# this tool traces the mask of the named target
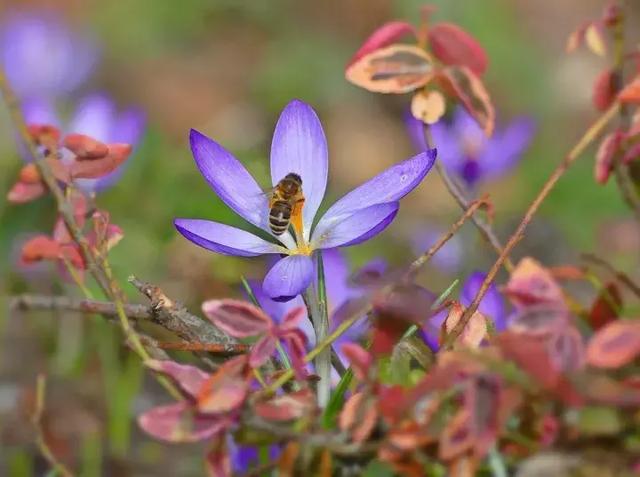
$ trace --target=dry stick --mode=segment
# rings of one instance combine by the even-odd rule
[[[411,277],[435,255],[454,235],[460,228],[484,202],[480,200],[470,205],[469,209],[463,215],[429,250],[412,262],[403,278],[407,279]],[[304,357],[304,362],[309,363],[320,353],[329,346],[352,326],[358,320],[372,311],[372,307],[371,303],[366,303],[352,313],[350,317],[344,320],[340,325],[312,350]],[[266,394],[273,394],[282,386],[288,382],[294,375],[293,370],[289,369],[284,372],[280,377],[269,386],[262,391]]]
[[[522,220],[516,230],[511,236],[504,249],[490,270],[471,304],[464,312],[461,318],[451,332],[445,337],[443,349],[450,348],[452,344],[460,335],[475,312],[508,255],[523,236],[525,230],[541,204],[560,178],[589,145],[599,136],[602,131],[618,112],[619,108],[618,102],[614,104],[592,124],[553,172],[527,210]]]
[[[584,253],[580,255],[583,260],[591,262],[604,268],[612,274],[617,280],[625,285],[638,297],[640,297],[640,286],[635,283],[629,276],[613,267],[610,263],[599,257],[593,254]]]
[[[470,206],[470,202],[466,197],[462,189],[448,173],[440,160],[436,159],[435,165],[436,169],[442,180],[446,188],[459,205],[462,210],[467,210]],[[474,215],[470,217],[474,224],[489,243],[494,249],[499,256],[502,253],[503,247],[500,241],[497,237],[490,224],[486,222],[480,217]],[[428,125],[424,124],[423,129],[426,143],[429,148],[438,147],[433,142]],[[508,272],[512,272],[514,265],[508,257],[504,262],[504,266]]]
[[[69,311],[90,314],[98,314],[108,318],[117,318],[117,312],[115,304],[111,302],[83,299],[78,299],[65,296],[52,296],[28,294],[24,294],[13,297],[10,302],[10,308],[16,309],[29,310]],[[127,304],[124,308],[129,319],[150,319],[152,316],[148,306],[137,304]]]
[[[619,7],[620,14],[619,19],[613,29],[613,46],[614,53],[613,76],[613,85],[614,93],[620,92],[624,84],[625,39],[625,17],[622,3],[621,1]],[[613,160],[613,169],[615,178],[623,199],[635,214],[637,220],[640,221],[640,200],[628,171],[628,167],[620,162],[620,158],[616,155]],[[621,105],[620,112],[621,126],[623,130],[627,130],[629,126],[629,116],[627,108]]]

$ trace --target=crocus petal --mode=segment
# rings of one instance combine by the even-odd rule
[[[23,101],[22,106],[22,110],[26,124],[50,125],[59,127],[60,123],[59,118],[56,113],[54,105],[48,100],[32,98],[31,99]]]
[[[344,216],[340,219],[325,222],[321,221],[314,231],[311,245],[315,249],[329,248],[353,245],[367,240],[383,230],[393,219],[397,213],[399,206],[399,202],[390,202],[392,203],[377,204],[364,209],[359,210],[348,216]]]
[[[78,106],[72,119],[67,129],[67,133],[77,133],[86,135],[103,142],[109,141],[114,121],[115,109],[115,105],[106,95],[100,94],[93,94],[83,99]]]
[[[464,252],[464,245],[459,235],[454,235],[451,239],[447,241],[437,253],[432,258],[431,263],[445,273],[452,273],[456,271],[462,263]],[[445,231],[436,226],[415,231],[412,235],[411,241],[413,250],[416,255],[422,254],[428,251],[430,247],[436,243],[445,232]]]
[[[536,129],[535,122],[529,118],[523,117],[513,121],[505,130],[495,134],[488,142],[487,145],[478,160],[483,166],[486,178],[492,179],[503,175],[516,165],[530,144]]]
[[[481,150],[488,139],[486,135],[475,119],[462,107],[457,107],[453,114],[453,119],[451,125],[452,129],[458,137],[458,141],[461,141],[466,144],[472,146],[477,150]]]
[[[185,219],[179,218],[174,221],[175,227],[181,234],[194,243],[204,248],[221,254],[248,257],[271,253],[282,253],[282,248],[259,237],[249,232],[230,226],[212,221],[196,219]]]
[[[110,136],[107,141],[110,143],[119,143],[130,144],[135,148],[143,134],[146,120],[144,112],[137,108],[130,108],[117,116],[110,130]],[[125,170],[129,160],[127,161],[111,173],[107,175],[95,180],[95,184],[93,184],[93,190],[97,192],[104,190],[116,183],[121,177]]]
[[[493,320],[495,326],[498,331],[504,330],[506,326],[506,316],[503,298],[496,287],[493,283],[489,288],[485,296],[480,303],[478,310],[488,318]],[[481,272],[474,272],[466,280],[462,288],[460,296],[460,301],[466,308],[470,305],[487,275]]]
[[[306,307],[301,296],[297,296],[291,300],[285,302],[272,300],[264,291],[261,284],[253,280],[248,280],[250,287],[258,303],[265,313],[269,315],[275,322],[280,323],[286,314],[293,309],[300,307]],[[302,330],[311,346],[315,346],[315,333],[311,322],[305,311],[305,316],[298,328]]]
[[[303,192],[306,200],[303,211],[304,236],[308,240],[312,223],[316,213],[325,194],[328,170],[328,158],[326,138],[319,119],[314,110],[307,104],[299,100],[294,100],[287,105],[282,112],[276,126],[272,141],[271,154],[271,171],[272,181],[274,186],[289,173],[295,173],[301,176]]]
[[[31,97],[35,96],[52,98],[72,91],[86,80],[97,59],[97,51],[92,40],[70,31],[55,13],[42,11],[37,13],[16,13],[8,15],[6,20],[0,28],[0,62],[6,71],[9,82],[20,97]]]
[[[355,212],[375,205],[384,204],[397,201],[413,190],[424,178],[434,164],[436,157],[436,150],[432,149],[416,155],[412,158],[399,163],[389,168],[350,192],[344,196],[331,206],[317,224],[316,229],[327,231],[333,226]],[[315,229],[313,235],[317,237]]]
[[[462,155],[457,143],[457,139],[452,132],[447,121],[443,119],[429,127],[433,143],[438,152],[438,159],[448,167],[455,167],[457,163],[453,161],[460,161]],[[408,133],[416,152],[422,152],[429,149],[426,142],[424,129],[426,125],[420,120],[415,118],[411,112],[407,111],[405,114],[405,122]]]
[[[263,289],[268,296],[275,300],[279,300],[283,301],[288,300],[302,293],[309,286],[313,279],[314,265],[310,257],[305,255],[292,255],[278,261],[269,271],[265,277],[263,283]]]
[[[247,221],[269,232],[268,224],[268,201],[266,195],[243,165],[230,153],[216,142],[199,132],[192,129],[190,135],[190,142],[193,155],[198,168],[211,187],[222,200],[232,209]]]

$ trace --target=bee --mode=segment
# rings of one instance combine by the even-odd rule
[[[292,173],[288,173],[270,192],[269,209],[269,225],[271,230],[274,235],[279,236],[283,234],[288,228],[292,218],[300,214],[305,200],[302,190],[302,179],[298,174]]]

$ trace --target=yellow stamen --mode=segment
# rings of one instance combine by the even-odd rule
[[[304,237],[303,222],[303,216],[302,212],[304,205],[304,199],[297,201],[292,211],[291,218],[291,224],[294,228],[297,247],[300,254],[309,255],[311,254],[311,250],[309,246]]]

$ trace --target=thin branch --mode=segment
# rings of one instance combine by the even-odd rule
[[[458,231],[467,220],[474,217],[474,213],[483,205],[486,205],[488,198],[486,195],[481,198],[471,203],[465,212],[441,238],[423,254],[416,259],[410,266],[406,276],[410,277],[414,276],[416,272],[436,254]]]
[[[441,161],[437,159],[435,165],[437,171],[447,189],[463,211],[468,210],[471,204],[461,187],[457,184],[455,180],[449,175]],[[496,252],[499,256],[502,252],[503,246],[489,223],[484,221],[481,217],[473,215],[471,217],[473,223]],[[434,143],[428,126],[425,124],[423,128],[426,143],[429,148],[436,147]],[[513,268],[513,264],[508,257],[504,262],[505,269],[510,273]]]
[[[527,210],[519,225],[508,241],[504,249],[490,270],[471,304],[464,312],[460,320],[446,338],[444,344],[444,348],[449,348],[454,341],[458,338],[477,309],[504,262],[513,249],[523,236],[526,228],[542,203],[558,181],[573,163],[596,138],[600,135],[603,130],[617,114],[619,110],[619,104],[616,102],[591,125],[553,172]]]
[[[613,27],[613,50],[614,54],[613,69],[613,86],[614,92],[618,92],[623,88],[624,84],[625,42],[625,24],[626,18],[624,6],[621,0],[618,6],[619,15],[618,20]],[[638,221],[640,221],[640,199],[636,191],[627,166],[620,161],[620,157],[616,155],[613,160],[613,171],[619,189],[623,199],[634,213]],[[620,107],[620,122],[623,130],[628,130],[630,119],[628,109],[624,105]]]
[[[635,283],[629,276],[613,267],[610,263],[599,257],[594,254],[585,253],[580,256],[584,260],[600,266],[604,268],[608,271],[620,282],[625,285],[638,297],[640,297],[640,286]]]
[[[27,294],[24,294],[13,297],[10,302],[10,307],[14,309],[30,310],[68,311],[89,314],[99,314],[108,318],[117,318],[117,312],[115,304],[111,302],[72,298],[67,296],[54,296]],[[133,319],[151,319],[152,315],[148,306],[137,304],[127,304],[124,308],[128,318]]]
[[[35,407],[31,420],[36,432],[36,443],[42,455],[47,461],[51,467],[52,471],[64,477],[73,477],[74,474],[57,458],[48,444],[42,426],[42,417],[44,413],[44,408],[46,389],[46,377],[42,374],[38,374],[36,384]]]

